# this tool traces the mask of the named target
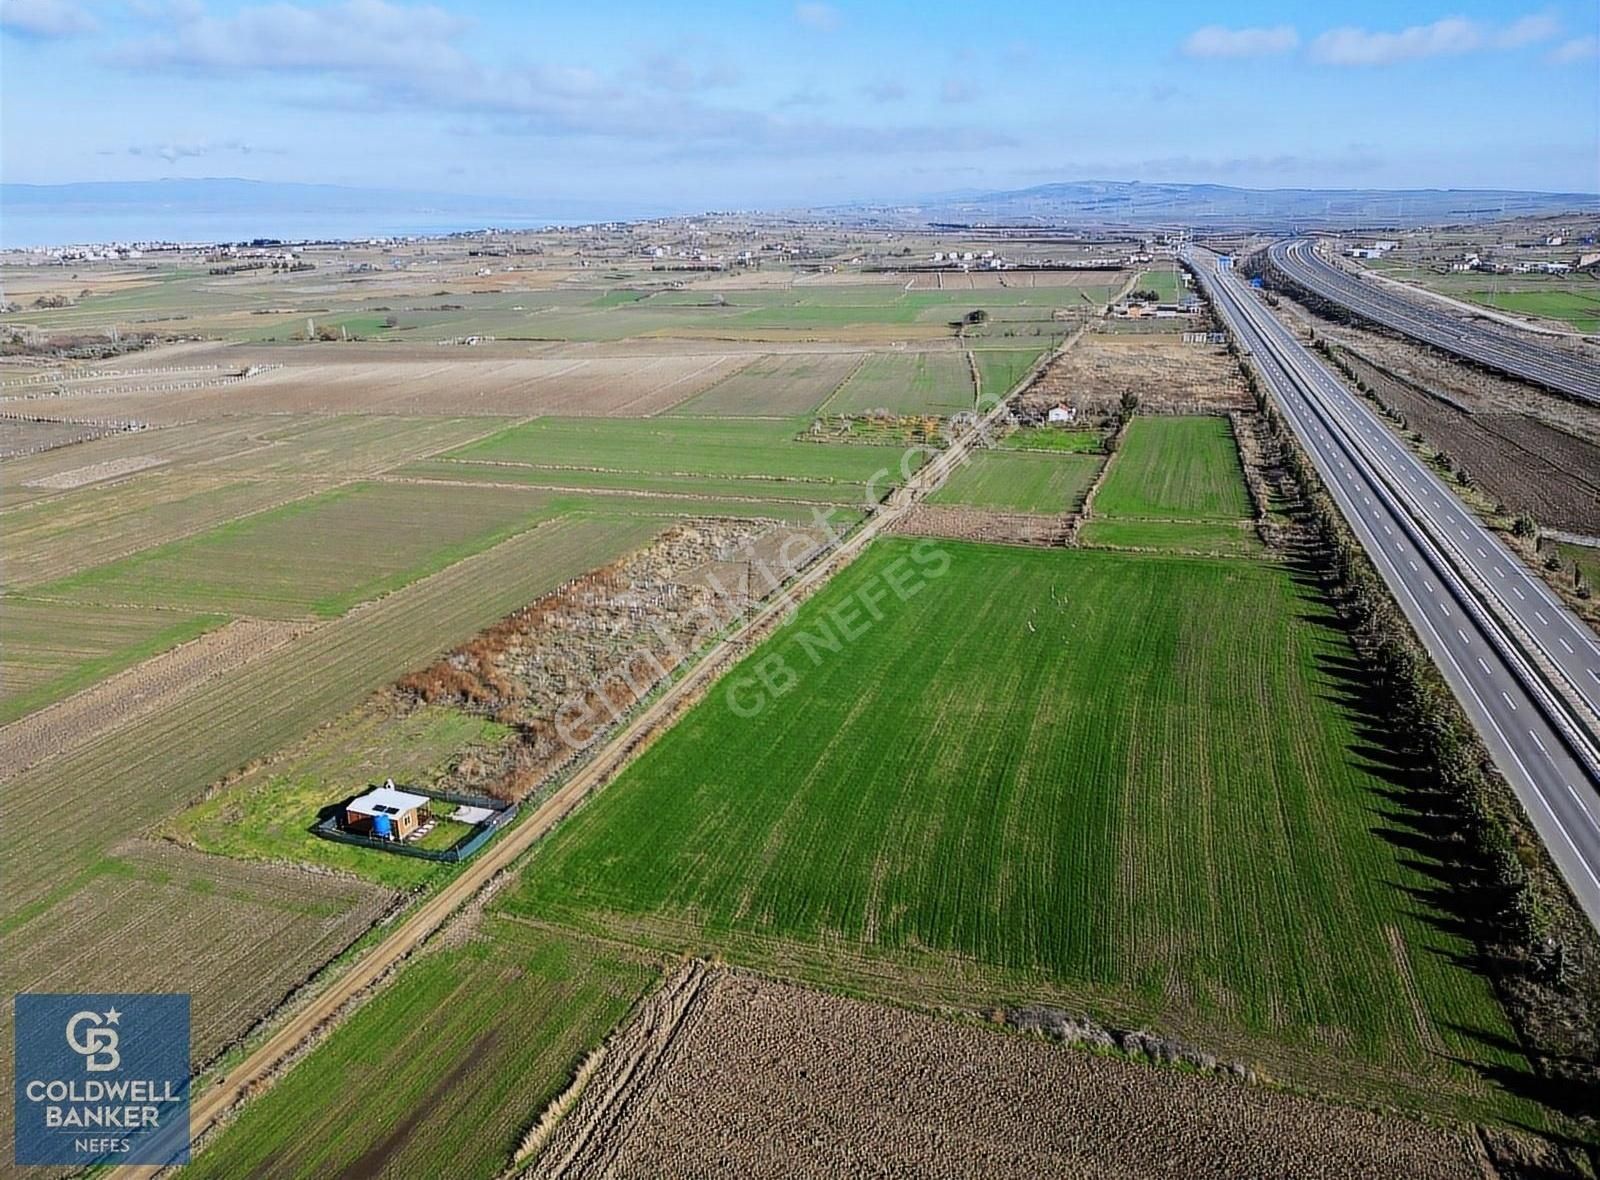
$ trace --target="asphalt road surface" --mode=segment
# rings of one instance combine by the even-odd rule
[[[1308,240],[1297,239],[1273,244],[1268,252],[1275,267],[1297,284],[1363,318],[1460,357],[1588,403],[1600,404],[1600,363],[1527,338],[1510,328],[1456,313],[1423,297],[1412,299],[1385,286],[1356,277],[1319,255]]]
[[[1600,701],[1600,649],[1591,633],[1416,459],[1407,452],[1358,398],[1339,383],[1231,270],[1218,269],[1213,255],[1194,249],[1189,258],[1220,317],[1253,360],[1333,496],[1482,737],[1591,922],[1600,928],[1600,758],[1592,732],[1596,701]]]

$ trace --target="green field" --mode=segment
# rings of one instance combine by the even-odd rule
[[[782,479],[861,487],[880,469],[898,472],[902,453],[894,448],[819,445],[795,439],[802,424],[794,421],[734,419],[572,419],[546,418],[511,427],[479,442],[451,452],[449,458],[481,462],[509,463],[549,469],[593,469],[622,473],[727,477],[756,481]],[[760,498],[759,485],[750,494]]]
[[[931,979],[969,995],[1024,994],[1167,1027],[1269,1062],[1296,1080],[1390,1094],[1411,1106],[1531,1116],[1522,1102],[1481,1082],[1472,1067],[1520,1069],[1503,1013],[1452,919],[1432,904],[1439,866],[1393,793],[1398,770],[1374,742],[1350,648],[1310,589],[1269,564],[881,540],[620,777],[537,849],[508,910],[670,947],[710,948],[752,964],[803,963],[856,980]],[[858,593],[909,580],[923,589],[904,606],[890,595],[873,626]]]
[[[1103,453],[1106,439],[1101,431],[1090,429],[1072,429],[1057,427],[1019,427],[1000,439],[998,444],[1001,449],[1077,453]]]
[[[975,408],[975,394],[970,366],[963,352],[923,352],[919,353],[885,353],[872,355],[823,407],[827,413],[853,415],[882,409],[897,415],[943,415]]]
[[[1093,504],[1097,516],[1185,520],[1238,520],[1252,515],[1236,446],[1228,419],[1219,417],[1138,416],[1128,423],[1120,448],[1113,458]]]
[[[672,415],[683,416],[706,415],[772,415],[790,418],[811,413],[838,389],[862,361],[857,353],[817,353],[813,354],[774,354],[760,357],[674,409]]]
[[[1100,455],[981,451],[954,472],[947,481],[930,499],[932,503],[961,505],[1004,511],[1055,514],[1075,511],[1079,506],[1104,461]]]
[[[485,549],[554,515],[538,493],[514,489],[358,483],[233,521],[38,588],[39,597],[114,604],[145,604],[269,617],[332,616]]]
[[[538,1114],[568,1083],[578,1062],[624,1014],[657,974],[649,964],[580,940],[556,937],[509,922],[490,920],[464,944],[431,949],[403,967],[397,979],[336,1029],[325,1043],[241,1114],[183,1173],[187,1180],[263,1175],[341,1176],[449,1176],[466,1180],[500,1175]]]
[[[1161,303],[1175,303],[1186,288],[1171,267],[1143,271],[1134,284],[1133,290],[1146,290],[1156,292]]]
[[[1028,372],[1043,352],[1043,348],[1019,349],[994,349],[983,348],[972,351],[977,365],[983,396],[987,399],[998,399],[1004,397]]]
[[[161,827],[164,836],[209,853],[268,862],[307,864],[356,875],[393,888],[408,888],[450,869],[434,862],[326,840],[310,831],[323,810],[391,777],[403,785],[433,787],[454,759],[472,749],[497,745],[510,731],[488,719],[458,710],[427,706],[399,716],[369,702],[321,727],[267,765],[254,769],[224,790],[184,811]],[[441,846],[448,847],[463,832],[457,829]]]
[[[1244,522],[1119,520],[1096,519],[1087,522],[1079,529],[1078,538],[1082,545],[1179,553],[1196,553],[1220,556],[1261,556],[1266,551],[1254,528]]]
[[[32,712],[144,659],[197,636],[227,621],[220,615],[137,607],[120,609],[41,601],[10,595],[0,596],[0,629],[5,637],[0,649],[0,725]]]
[[[1489,307],[1518,315],[1562,320],[1587,333],[1600,332],[1600,286],[1591,282],[1583,289],[1504,291],[1471,291],[1472,300]]]

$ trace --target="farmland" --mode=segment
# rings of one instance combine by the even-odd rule
[[[1183,520],[1242,519],[1251,513],[1240,471],[1239,461],[1228,420],[1220,417],[1163,417],[1139,416],[1128,425],[1123,443],[1110,465],[1095,502],[1096,512],[1104,516]]]
[[[336,616],[355,604],[391,591],[485,549],[552,515],[538,494],[503,488],[424,487],[406,484],[358,484],[344,487],[218,526],[202,534],[168,543],[37,589],[42,597],[78,601],[145,604],[273,617]],[[292,564],[281,560],[292,551]]]
[[[653,420],[587,420],[550,418],[512,427],[449,454],[448,459],[515,464],[549,470],[590,469],[624,473],[726,477],[753,481],[788,480],[863,487],[881,469],[898,472],[901,453],[893,448],[821,445],[795,440],[798,423],[741,419]]]
[[[809,963],[813,971],[856,979],[899,972],[911,989],[1024,992],[1149,1021],[1241,1051],[1303,1081],[1380,1089],[1399,1102],[1442,1110],[1518,1109],[1506,1094],[1487,1094],[1450,1057],[1515,1069],[1516,1057],[1497,1046],[1507,1026],[1487,982],[1465,966],[1470,949],[1411,900],[1429,877],[1403,840],[1404,820],[1385,804],[1387,767],[1355,752],[1365,719],[1339,696],[1350,656],[1341,635],[1315,621],[1316,602],[1281,569],[1253,563],[1002,549],[936,542],[949,567],[908,609],[890,614],[840,655],[815,654],[832,610],[912,555],[909,542],[882,542],[803,610],[794,628],[729,676],[742,694],[710,697],[535,855],[510,910],[674,946],[714,946],[749,963]],[[763,699],[759,725],[748,721],[751,668],[780,656],[799,689]],[[959,960],[962,982],[936,982]]]
[[[500,1174],[539,1110],[564,1087],[580,1058],[613,1026],[656,974],[647,963],[577,940],[554,937],[502,920],[489,920],[410,963],[393,984],[341,1026],[312,1057],[289,1073],[264,1099],[251,1105],[184,1174],[224,1178],[270,1171],[282,1174],[422,1175],[436,1172],[446,1160],[452,1177],[489,1179]]]
[[[592,568],[645,541],[663,525],[659,519],[579,518],[552,521],[387,596],[368,608],[314,629],[228,678],[210,679],[166,710],[144,716],[17,776],[0,797],[0,822],[14,833],[8,852],[7,912],[62,895],[64,878],[128,831],[164,818],[226,774],[288,745],[316,726],[360,702],[368,693],[572,576]],[[79,811],[78,821],[64,829],[49,829],[20,822],[46,803]]]
[[[862,362],[859,353],[820,353],[774,354],[760,357],[674,409],[671,413],[694,415],[771,415],[789,417],[810,413],[830,397]]]
[[[100,608],[8,596],[0,597],[0,614],[7,640],[0,661],[0,724],[38,709],[108,675],[220,625],[225,620],[217,614],[170,612],[152,609]]]
[[[958,504],[997,510],[1051,514],[1069,512],[1078,508],[1104,461],[1099,455],[985,451],[971,458],[930,500],[937,504]]]
[[[1453,1178],[1478,1173],[1469,1135],[1264,1090],[1244,1083],[1058,1048],[1042,1041],[782,984],[743,972],[710,971],[659,1057],[613,1052],[561,1125],[530,1177],[594,1174],[601,1160],[613,1176],[780,1176],[841,1174],[840,1157],[880,1172],[936,1177],[1032,1178],[1041,1174],[1225,1179],[1240,1176]],[[628,1098],[619,1112],[600,1109],[615,1083]],[[962,1111],[959,1130],[948,1125],[952,1109]],[[611,1078],[628,1067],[638,1068],[625,1082]],[[749,1133],[757,1110],[764,1133]]]
[[[871,355],[864,363],[823,407],[830,414],[860,414],[884,409],[892,414],[949,414],[957,411],[973,409],[976,397],[970,368],[964,354],[956,352],[923,352],[912,354],[887,353]]]
[[[198,1175],[509,1176],[559,1161],[517,1152],[558,1094],[567,1117],[539,1141],[635,1175],[867,1170],[980,1160],[995,1175],[1083,1171],[1224,1175],[1242,1159],[1265,1174],[1451,1174],[1480,1141],[1456,1120],[1588,1135],[1542,1095],[1450,882],[1463,863],[1412,810],[1419,773],[1370,704],[1373,688],[1319,586],[1258,537],[1228,412],[1253,412],[1236,360],[1222,347],[1128,332],[1096,314],[1115,291],[1144,286],[1175,298],[1171,269],[928,269],[932,252],[994,247],[993,236],[736,224],[706,220],[304,249],[311,270],[208,274],[213,259],[7,268],[8,295],[65,299],[0,315],[30,349],[55,332],[108,332],[0,374],[6,411],[44,420],[5,439],[63,445],[7,460],[0,509],[5,575],[0,830],[8,833],[0,953],[15,989],[187,990],[195,996],[195,1061],[224,1124],[189,1169]],[[317,838],[311,827],[338,802],[388,779],[519,801],[519,818],[472,863],[441,864]],[[816,515],[871,531],[805,574],[796,616],[695,660],[765,593],[764,566],[797,539],[812,560]],[[1053,267],[1143,245],[1048,235],[1005,245]],[[1006,394],[1047,354],[1046,370],[976,436],[951,417]],[[1174,1052],[1048,1043],[1074,1020]],[[1577,470],[1591,435],[1552,428],[1526,444]],[[903,489],[930,442],[952,463],[938,490]],[[567,702],[593,707],[594,761],[558,723]],[[1497,403],[1472,421],[1507,437],[1523,429]],[[1060,403],[1076,411],[1070,429],[1042,425]]]

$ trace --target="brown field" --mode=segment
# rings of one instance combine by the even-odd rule
[[[713,349],[694,354],[635,354],[627,357],[547,356],[534,349],[510,345],[458,346],[436,345],[322,344],[217,350],[227,361],[227,370],[218,370],[214,381],[172,391],[158,377],[128,376],[114,383],[26,401],[29,412],[68,414],[80,418],[128,418],[159,423],[242,414],[309,414],[372,413],[415,415],[530,415],[534,414],[647,416],[673,407],[735,370],[745,358]],[[222,384],[224,373],[251,365],[272,366],[233,384]]]
[[[680,405],[673,413],[695,415],[768,415],[797,416],[813,412],[837,390],[861,364],[863,355],[859,352],[825,353],[804,352],[760,357]]]
[[[1053,361],[1023,396],[1023,405],[1036,407],[1064,401],[1092,414],[1112,411],[1125,391],[1136,394],[1145,408],[1158,411],[1208,413],[1253,407],[1235,362],[1222,346],[1188,345],[1165,336],[1117,335],[1090,332]]]
[[[94,424],[63,420],[38,421],[15,418],[2,418],[0,422],[0,458],[9,459],[90,439],[107,432],[107,427]]]
[[[172,707],[179,698],[205,682],[234,674],[239,668],[299,636],[308,625],[241,618],[105,679],[65,699],[0,728],[0,782],[7,781],[49,757],[62,755],[141,716]]]
[[[895,524],[892,531],[900,535],[950,538],[969,541],[1006,544],[1065,545],[1070,543],[1078,521],[1077,514],[1048,515],[998,512],[960,505],[944,505],[923,503],[916,506]]]
[[[192,1058],[205,1062],[245,1034],[331,959],[342,952],[396,902],[393,892],[347,878],[206,856],[165,844],[133,840],[62,885],[30,921],[19,925],[12,916],[0,925],[0,952],[7,992],[32,991],[154,991],[186,992],[192,995]],[[9,1074],[13,1045],[9,1036],[0,1047],[0,1068]],[[0,1134],[12,1125],[10,1104],[0,1114]]]
[[[1197,1074],[1058,1046],[1041,1039],[819,992],[745,973],[690,964],[649,999],[611,1042],[564,1117],[542,1131],[528,1180],[604,1176],[622,1178],[835,1176],[1185,1178],[1464,1178],[1485,1176],[1471,1135],[1265,1089],[1230,1076]]]
[[[1356,374],[1370,386],[1384,405],[1403,414],[1409,429],[1419,431],[1429,444],[1448,453],[1459,464],[1464,465],[1481,488],[1515,512],[1527,512],[1544,525],[1595,535],[1600,534],[1600,445],[1551,425],[1529,414],[1498,412],[1484,406],[1484,398],[1441,397],[1429,393],[1425,387],[1396,377],[1367,360],[1361,353],[1345,353]]]

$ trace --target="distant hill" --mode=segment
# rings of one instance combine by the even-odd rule
[[[602,207],[574,201],[506,198],[220,178],[78,183],[55,185],[0,184],[0,246],[13,247],[113,241],[234,241],[264,238],[291,240],[433,234],[485,228],[522,228],[565,222],[648,217],[663,211],[623,201]]]
[[[964,224],[1150,226],[1164,225],[1243,226],[1276,229],[1319,226],[1443,224],[1513,216],[1575,212],[1600,213],[1600,195],[1589,193],[1548,193],[1512,190],[1249,189],[1222,185],[1093,180],[1042,185],[1018,190],[942,195],[914,203],[879,204],[863,203],[831,209],[830,213],[901,224],[952,223]]]

